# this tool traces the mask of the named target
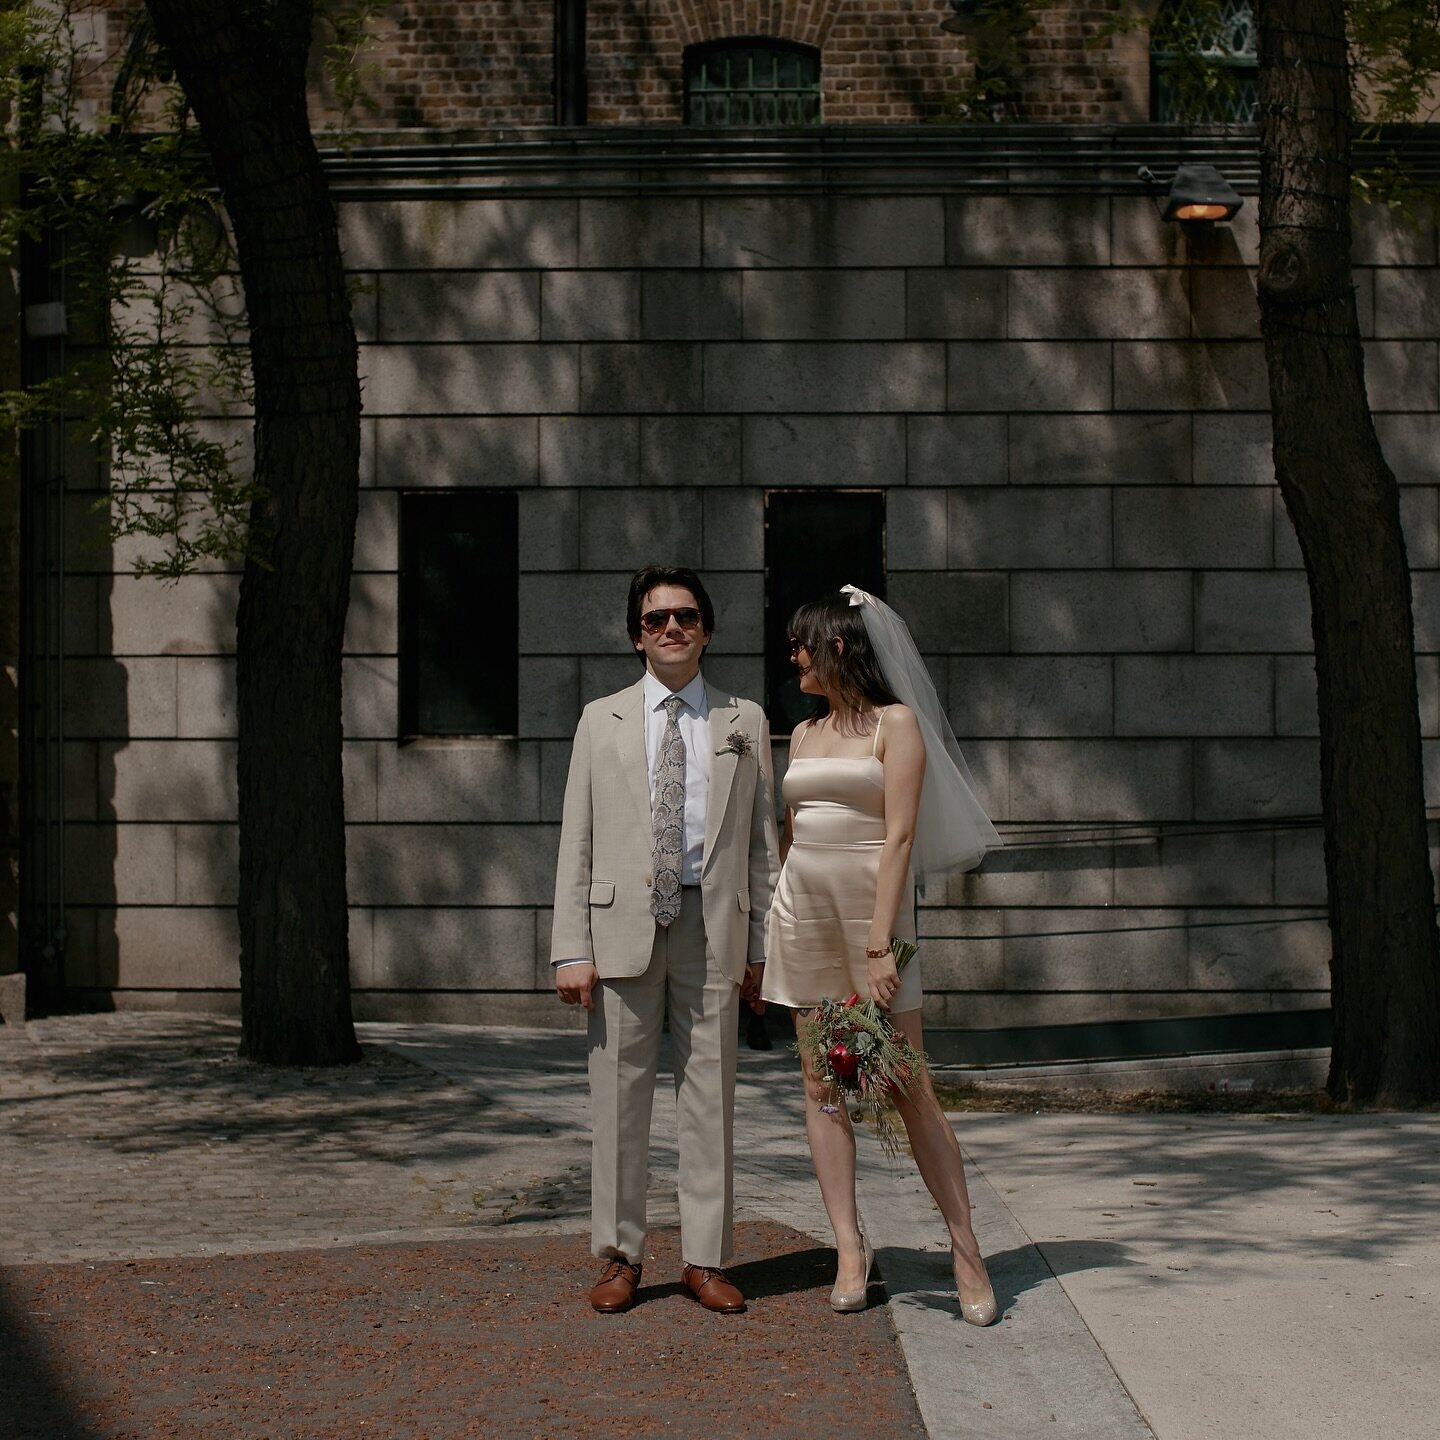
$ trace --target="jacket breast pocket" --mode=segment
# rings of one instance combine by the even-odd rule
[[[615,891],[614,882],[598,881],[592,881],[589,888],[589,905],[594,906],[607,906],[613,903]]]
[[[737,897],[739,909],[744,912],[748,912],[751,908],[750,903],[750,895],[748,889],[744,889],[737,892]]]

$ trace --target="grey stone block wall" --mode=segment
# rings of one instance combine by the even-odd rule
[[[583,703],[639,677],[622,623],[628,572],[654,558],[700,567],[720,612],[708,674],[757,698],[763,686],[766,490],[877,489],[885,493],[888,596],[913,625],[1007,847],[923,898],[920,919],[930,1024],[987,1027],[1308,1008],[1325,1002],[1328,979],[1310,627],[1304,572],[1271,476],[1267,390],[1254,303],[1254,200],[1231,227],[1186,236],[1132,195],[952,194],[885,174],[887,194],[862,193],[864,178],[750,194],[702,190],[346,200],[340,207],[348,261],[374,283],[364,330],[365,444],[344,699],[353,975],[363,1014],[567,1023],[545,993],[553,864],[572,732]],[[200,574],[170,588],[124,574],[123,556],[88,554],[68,578],[67,859],[74,973],[93,986],[214,995],[234,987],[234,575]],[[519,491],[520,725],[515,737],[398,743],[397,570],[403,492],[472,485]],[[1356,232],[1357,284],[1377,430],[1400,481],[1415,584],[1423,734],[1440,737],[1440,399],[1436,357],[1440,299],[1434,232],[1409,238],[1386,217],[1366,217]]]

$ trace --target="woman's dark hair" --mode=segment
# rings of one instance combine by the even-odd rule
[[[889,705],[899,702],[887,684],[868,636],[860,608],[850,604],[848,595],[838,593],[798,607],[788,622],[788,636],[809,651],[812,669],[821,686],[828,691],[837,691],[847,706],[858,711],[869,705]],[[835,640],[843,642],[837,654]],[[827,711],[822,701],[821,715]]]
[[[632,641],[637,641],[641,634],[640,618],[646,597],[655,587],[666,586],[686,589],[691,592],[701,613],[703,629],[708,636],[714,633],[715,621],[713,604],[698,575],[687,567],[647,565],[636,572],[630,583],[627,607],[627,631]]]

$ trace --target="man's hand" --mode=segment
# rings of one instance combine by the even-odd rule
[[[566,1004],[581,1004],[587,1011],[594,1008],[594,989],[599,978],[595,966],[588,962],[575,962],[557,968],[555,974],[555,986],[558,997]]]
[[[757,964],[747,964],[745,977],[741,987],[741,999],[748,1003],[759,1000],[760,990],[764,972],[763,963]]]

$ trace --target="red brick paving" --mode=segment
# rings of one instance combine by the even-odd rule
[[[487,1238],[216,1257],[8,1266],[0,1274],[0,1440],[332,1440],[446,1440],[460,1436],[536,1437],[594,1436],[851,1440],[924,1436],[888,1311],[881,1304],[860,1315],[836,1316],[827,1307],[834,1254],[785,1226],[760,1221],[737,1227],[735,1278],[751,1299],[748,1314],[729,1318],[706,1313],[678,1284],[680,1260],[675,1232],[653,1232],[639,1305],[625,1316],[598,1316],[583,1301],[597,1268],[581,1237]]]

